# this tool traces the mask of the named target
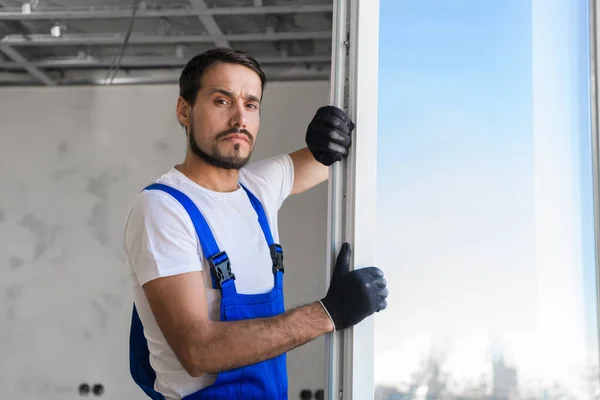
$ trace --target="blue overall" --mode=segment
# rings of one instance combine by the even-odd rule
[[[258,216],[258,220],[263,232],[273,260],[274,288],[268,293],[253,295],[237,294],[234,275],[231,270],[231,265],[226,253],[220,250],[212,233],[204,217],[192,201],[186,195],[171,187],[161,184],[152,184],[144,189],[165,191],[181,203],[191,218],[198,236],[204,254],[210,265],[213,287],[221,290],[220,321],[231,321],[275,316],[284,312],[283,285],[283,255],[281,246],[274,243],[269,225],[261,203],[246,187],[242,186]],[[218,373],[215,383],[183,398],[186,400],[259,399],[271,399],[276,400],[287,399],[288,386],[286,364],[286,357],[285,353],[280,356],[251,365]],[[134,380],[151,399],[164,400],[162,394],[154,390],[156,375],[149,362],[149,351],[139,316],[134,304],[131,324],[130,339],[130,371]]]

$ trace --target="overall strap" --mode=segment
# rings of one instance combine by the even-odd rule
[[[252,205],[258,216],[258,220],[264,235],[267,243],[269,246],[273,263],[273,272],[276,276],[277,283],[281,278],[280,274],[284,272],[283,259],[283,253],[281,245],[274,242],[269,224],[261,202],[258,198],[243,185],[239,183],[246,192]]]
[[[145,190],[161,190],[169,194],[177,200],[184,208],[189,215],[195,228],[197,234],[205,257],[208,261],[211,267],[211,272],[213,288],[220,288],[222,284],[230,279],[235,279],[235,275],[231,271],[231,265],[227,254],[219,249],[213,234],[207,222],[201,212],[189,197],[180,191],[172,187],[162,184],[155,183],[146,187]]]

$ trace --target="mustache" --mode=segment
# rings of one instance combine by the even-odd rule
[[[216,135],[215,140],[219,140],[223,138],[232,134],[241,134],[245,135],[248,139],[249,143],[253,144],[253,137],[251,133],[244,129],[240,129],[235,127],[233,127]]]

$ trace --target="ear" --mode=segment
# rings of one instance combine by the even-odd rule
[[[180,96],[177,101],[176,111],[176,115],[179,122],[187,127],[190,123],[191,107],[187,101]]]

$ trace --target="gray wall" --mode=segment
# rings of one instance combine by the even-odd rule
[[[150,181],[183,159],[185,148],[184,135],[175,118],[176,86],[136,86],[132,87],[106,87],[29,89],[13,88],[0,90],[0,290],[3,296],[0,305],[0,399],[80,399],[77,389],[81,383],[101,384],[105,387],[104,399],[141,399],[145,398],[128,376],[128,334],[132,297],[121,245],[123,222],[131,197]],[[327,187],[323,184],[309,192],[287,199],[280,216],[281,240],[285,250],[287,307],[315,300],[324,293],[326,243]],[[303,147],[305,128],[318,107],[328,102],[328,83],[324,82],[269,83],[265,96],[261,129],[254,160]],[[289,354],[290,399],[296,399],[301,388],[318,389],[324,386],[324,342],[322,338]]]

